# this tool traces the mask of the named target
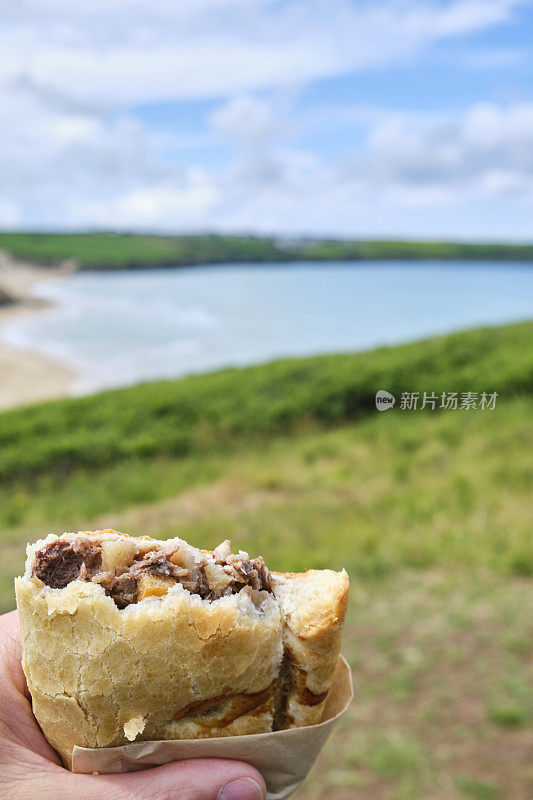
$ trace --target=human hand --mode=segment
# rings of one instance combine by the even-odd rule
[[[0,615],[0,797],[5,800],[262,800],[265,796],[265,784],[259,772],[248,764],[228,760],[200,759],[177,762],[129,774],[92,776],[74,774],[63,768],[59,758],[44,737],[32,713],[31,702],[21,664],[21,646],[17,612]]]

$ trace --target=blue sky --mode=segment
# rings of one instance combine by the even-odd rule
[[[205,230],[310,235],[533,240],[533,3],[529,0],[351,0],[154,0],[149,4],[140,0],[23,0],[0,9],[0,96],[5,120],[0,133],[0,224],[4,228],[74,229],[94,228],[160,231]]]

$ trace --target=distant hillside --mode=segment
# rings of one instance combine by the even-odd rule
[[[352,241],[322,240],[283,241],[270,237],[204,235],[178,236],[161,236],[109,233],[46,234],[42,233],[0,233],[0,247],[15,256],[45,264],[54,264],[72,258],[81,269],[130,269],[195,265],[208,263],[257,262],[360,260],[484,260],[533,261],[533,245],[491,244],[474,244],[447,242],[356,240]]]

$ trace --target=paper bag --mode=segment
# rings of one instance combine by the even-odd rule
[[[267,787],[267,800],[284,800],[294,792],[307,776],[338,719],[347,709],[353,697],[353,688],[350,668],[344,659],[340,656],[325,707],[322,722],[316,725],[268,733],[250,735],[193,740],[145,741],[112,748],[90,748],[74,747],[72,771],[78,773],[115,773],[128,772],[180,760],[196,758],[218,758],[233,759],[246,762],[256,767],[264,777]]]

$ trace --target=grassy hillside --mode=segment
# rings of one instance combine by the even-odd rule
[[[424,259],[533,261],[533,244],[519,245],[490,243],[474,244],[451,242],[423,242],[364,240],[347,241],[331,240],[285,242],[269,237],[204,235],[184,236],[165,236],[103,233],[46,234],[45,233],[0,233],[0,247],[18,257],[51,265],[66,259],[74,259],[82,269],[126,269],[234,262],[268,262],[306,260],[317,261],[350,260]]]
[[[533,663],[533,541],[531,536],[533,463],[533,322],[505,327],[473,331],[364,354],[298,360],[149,385],[68,401],[54,402],[0,414],[0,604],[3,611],[13,606],[12,578],[22,567],[25,542],[51,531],[108,527],[165,537],[178,534],[201,546],[213,546],[225,537],[254,554],[263,553],[273,568],[347,567],[353,585],[344,649],[356,676],[356,699],[296,800],[527,800],[532,794],[529,752],[533,709],[530,687]],[[495,411],[375,411],[372,400],[377,387],[400,391],[499,391]]]
[[[384,387],[399,397],[402,391],[436,392],[450,391],[497,392],[505,399],[533,390],[533,323],[475,330],[398,347],[381,348],[368,353],[287,360],[245,369],[232,369],[212,374],[147,384],[124,390],[106,392],[81,399],[56,401],[3,413],[0,428],[0,479],[10,482],[45,473],[65,474],[80,466],[95,467],[160,455],[172,457],[215,452],[249,437],[264,438],[314,425],[331,426],[375,413],[374,398],[376,390]]]
[[[161,267],[208,263],[241,262],[249,261],[258,262],[286,260],[290,256],[275,245],[274,240],[266,238],[202,235],[177,237],[103,233],[57,234],[0,233],[0,247],[18,257],[47,264],[52,264],[65,259],[74,259],[81,268],[102,269]]]

